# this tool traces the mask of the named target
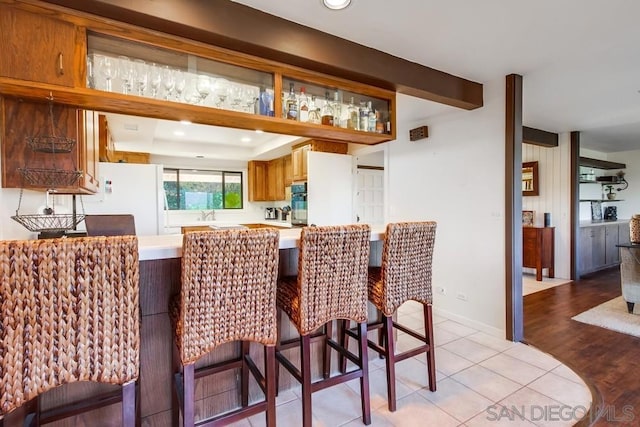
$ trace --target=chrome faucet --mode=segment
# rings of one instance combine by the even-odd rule
[[[211,211],[201,211],[201,219],[202,221],[206,221],[208,219],[212,220],[210,221],[215,221],[215,210],[212,209]]]

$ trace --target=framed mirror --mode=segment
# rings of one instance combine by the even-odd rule
[[[538,162],[536,161],[534,162],[524,162],[522,165],[522,196],[539,196],[538,173]]]

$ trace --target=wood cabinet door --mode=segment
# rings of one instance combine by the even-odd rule
[[[285,187],[291,185],[293,181],[292,155],[288,155],[283,157],[284,161],[284,181]]]
[[[292,181],[302,181],[306,179],[306,160],[305,162],[306,155],[306,151],[303,150],[303,146],[292,150]]]
[[[268,162],[260,161],[248,161],[248,189],[249,193],[248,197],[249,201],[263,201],[268,200],[267,197],[266,191],[268,180]]]
[[[538,230],[534,228],[528,227],[523,227],[523,266],[529,268],[535,268],[536,264],[538,249]]]
[[[609,224],[604,226],[605,230],[605,265],[614,265],[620,262],[619,252],[619,248],[617,247],[619,240],[619,229],[618,224]]]
[[[2,46],[2,55],[0,55],[0,76],[71,87],[83,86],[82,77],[86,68],[84,60],[84,52],[85,48],[79,29],[72,24],[41,14],[37,14],[3,5],[0,8],[0,46]]]
[[[590,228],[594,229],[593,230],[592,245],[592,270],[596,270],[600,269],[606,265],[605,242],[605,227],[599,226],[595,226]]]
[[[99,186],[99,174],[98,170],[99,162],[99,132],[98,113],[87,110],[78,110],[78,118],[81,130],[78,134],[83,135],[84,141],[78,141],[78,161],[84,174],[80,178],[79,186],[82,190],[92,193],[97,193]]]
[[[273,201],[280,201],[285,199],[284,170],[284,158],[278,158],[270,161],[269,160],[268,167],[267,199]]]
[[[580,275],[585,274],[593,270],[592,250],[593,244],[593,227],[581,227],[579,234],[579,265],[578,269]]]

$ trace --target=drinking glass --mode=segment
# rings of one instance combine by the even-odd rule
[[[112,89],[112,79],[117,78],[117,67],[115,58],[113,58],[106,56],[102,56],[100,65],[99,66],[99,70],[101,74],[105,79],[105,90],[111,93]]]
[[[95,58],[95,54],[91,54],[87,55],[87,62],[86,67],[87,65],[86,74],[86,82],[87,88],[95,89],[96,88],[95,84],[94,65]]]
[[[251,86],[245,86],[244,91],[244,100],[245,106],[244,110],[248,113],[256,113],[256,104],[259,99],[259,88]]]
[[[175,71],[168,66],[164,66],[162,69],[162,83],[165,89],[164,98],[165,100],[169,100],[172,95],[175,85]]]
[[[134,75],[134,79],[136,84],[137,92],[138,96],[144,96],[145,91],[147,87],[148,79],[148,67],[144,60],[138,59],[133,60]]]
[[[122,85],[122,93],[126,95],[128,94],[132,84],[134,69],[131,62],[129,58],[125,56],[118,56],[118,72]]]
[[[230,87],[231,109],[237,111],[242,111],[242,104],[244,96],[244,90],[242,86],[237,84],[232,84]]]
[[[214,95],[217,97],[216,108],[225,108],[226,100],[229,95],[229,89],[230,83],[225,79],[221,78],[217,78],[214,83],[213,88]]]
[[[186,83],[186,77],[185,73],[181,70],[175,70],[174,78],[175,80],[175,93],[176,101],[181,102],[182,98],[182,94],[185,89]]]
[[[210,94],[211,88],[211,84],[210,77],[206,75],[198,75],[196,81],[196,90],[200,95],[200,99],[199,104],[203,104],[206,98]]]
[[[149,83],[151,87],[151,98],[157,98],[158,90],[162,81],[161,69],[156,63],[152,63],[149,68]]]

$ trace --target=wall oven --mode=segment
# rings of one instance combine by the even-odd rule
[[[295,183],[291,185],[291,224],[295,226],[307,226],[307,182]]]

